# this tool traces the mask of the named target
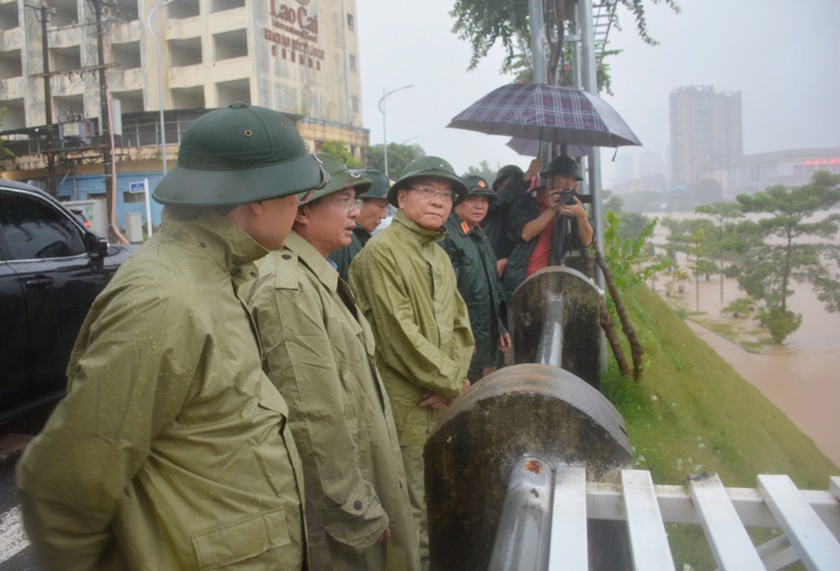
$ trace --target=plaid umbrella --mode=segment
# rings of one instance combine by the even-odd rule
[[[513,137],[505,145],[522,155],[535,157],[539,157],[543,148],[550,143],[536,140]],[[568,145],[564,154],[571,157],[578,157],[586,155],[589,150],[589,146],[575,145]],[[562,153],[560,147],[555,147],[554,156],[558,156]]]
[[[578,89],[540,84],[509,84],[496,89],[474,103],[453,118],[448,127],[472,130],[490,134],[503,135],[559,144],[617,147],[627,145],[641,145],[640,141],[616,111],[608,104],[597,96]]]

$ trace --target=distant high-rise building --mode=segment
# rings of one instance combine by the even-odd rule
[[[621,183],[635,178],[634,167],[634,159],[627,153],[617,155],[615,162],[615,183]]]
[[[742,154],[742,108],[740,92],[715,92],[713,86],[692,86],[675,89],[670,95],[671,184],[691,185],[705,178],[714,178],[717,171],[729,169]]]

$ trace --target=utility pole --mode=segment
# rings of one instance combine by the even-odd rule
[[[48,191],[51,195],[56,196],[57,192],[54,147],[54,131],[52,113],[52,105],[51,94],[48,38],[47,33],[48,9],[45,5],[40,8],[41,19],[43,63],[44,85],[45,115],[47,134],[47,150],[46,150],[48,173]]]
[[[104,164],[104,177],[106,192],[106,204],[109,217],[113,207],[112,185],[113,179],[113,159],[110,141],[110,123],[107,98],[106,67],[104,59],[104,31],[102,21],[102,15],[104,2],[100,0],[93,0],[92,4],[95,10],[99,77],[100,109],[100,135],[102,139]]]
[[[544,42],[544,21],[543,4],[542,0],[528,0],[529,12],[529,29],[531,38],[530,43],[532,58],[532,81],[536,84],[540,83],[544,84],[547,83],[547,67],[545,55]],[[551,144],[540,145],[540,155],[538,158],[547,166],[551,156]]]
[[[581,27],[582,49],[582,77],[584,90],[597,96],[599,92],[598,86],[595,37],[594,32],[593,9],[593,0],[580,0],[578,15]],[[595,234],[595,243],[603,250],[604,238],[604,219],[601,180],[601,159],[599,147],[590,146],[587,156],[589,192],[591,196],[592,216]],[[606,371],[608,367],[608,347],[606,339],[602,331],[601,340],[601,370]],[[596,267],[595,271],[596,283],[604,291],[605,281],[603,273]]]

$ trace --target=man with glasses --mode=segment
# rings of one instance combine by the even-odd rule
[[[298,194],[327,182],[319,162],[307,150],[293,123],[279,112],[238,102],[200,116],[184,133],[176,165],[155,188],[154,198],[165,205],[161,229],[125,262],[93,304],[79,334],[67,369],[68,391],[41,433],[30,443],[16,468],[24,521],[38,569],[197,569],[201,568],[300,569],[306,560],[301,464],[287,424],[287,404],[262,370],[259,344],[236,288],[257,273],[253,261],[283,246],[297,211]]]
[[[414,516],[420,527],[420,553],[422,566],[427,568],[429,555],[425,499],[423,447],[443,409],[468,386],[467,373],[474,349],[474,345],[466,305],[457,290],[455,276],[449,258],[436,242],[445,235],[444,225],[452,208],[454,197],[466,195],[467,187],[445,160],[429,156],[412,160],[400,178],[388,191],[388,202],[399,208],[391,224],[372,238],[351,264],[350,279],[362,310],[372,326],[376,342],[376,364],[382,375],[393,410],[408,482],[408,489]]]
[[[311,194],[299,207],[292,229],[283,249],[269,254],[260,265],[260,277],[249,284],[244,295],[262,340],[264,369],[290,405],[289,423],[303,462],[311,571],[401,568],[411,570],[418,568],[417,528],[412,516],[398,440],[387,395],[373,361],[374,341],[369,325],[357,307],[348,285],[340,278],[328,255],[349,244],[361,204],[356,194],[368,191],[372,181],[325,152],[318,154],[331,178],[329,185]]]
[[[357,196],[361,201],[361,205],[354,229],[351,244],[334,252],[329,256],[335,263],[340,276],[345,282],[349,282],[349,267],[351,262],[372,236],[374,231],[388,214],[388,202],[386,196],[390,185],[387,177],[377,169],[367,168],[360,171],[373,182],[370,189]]]

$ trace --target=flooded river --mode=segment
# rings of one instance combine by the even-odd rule
[[[769,347],[765,354],[752,353],[694,323],[690,323],[691,328],[749,382],[755,386],[806,434],[811,437],[816,444],[836,466],[840,468],[840,313],[829,313],[817,298],[810,284],[794,284],[795,293],[789,300],[788,309],[802,315],[802,326],[785,340],[784,345]],[[722,307],[743,295],[734,279],[724,280],[724,302],[720,301],[721,294],[719,276],[713,276],[711,280],[699,282],[699,310],[713,320],[721,319]],[[686,286],[683,301],[690,312],[695,310],[697,291],[693,283]],[[658,230],[653,242],[663,244],[662,229]]]

